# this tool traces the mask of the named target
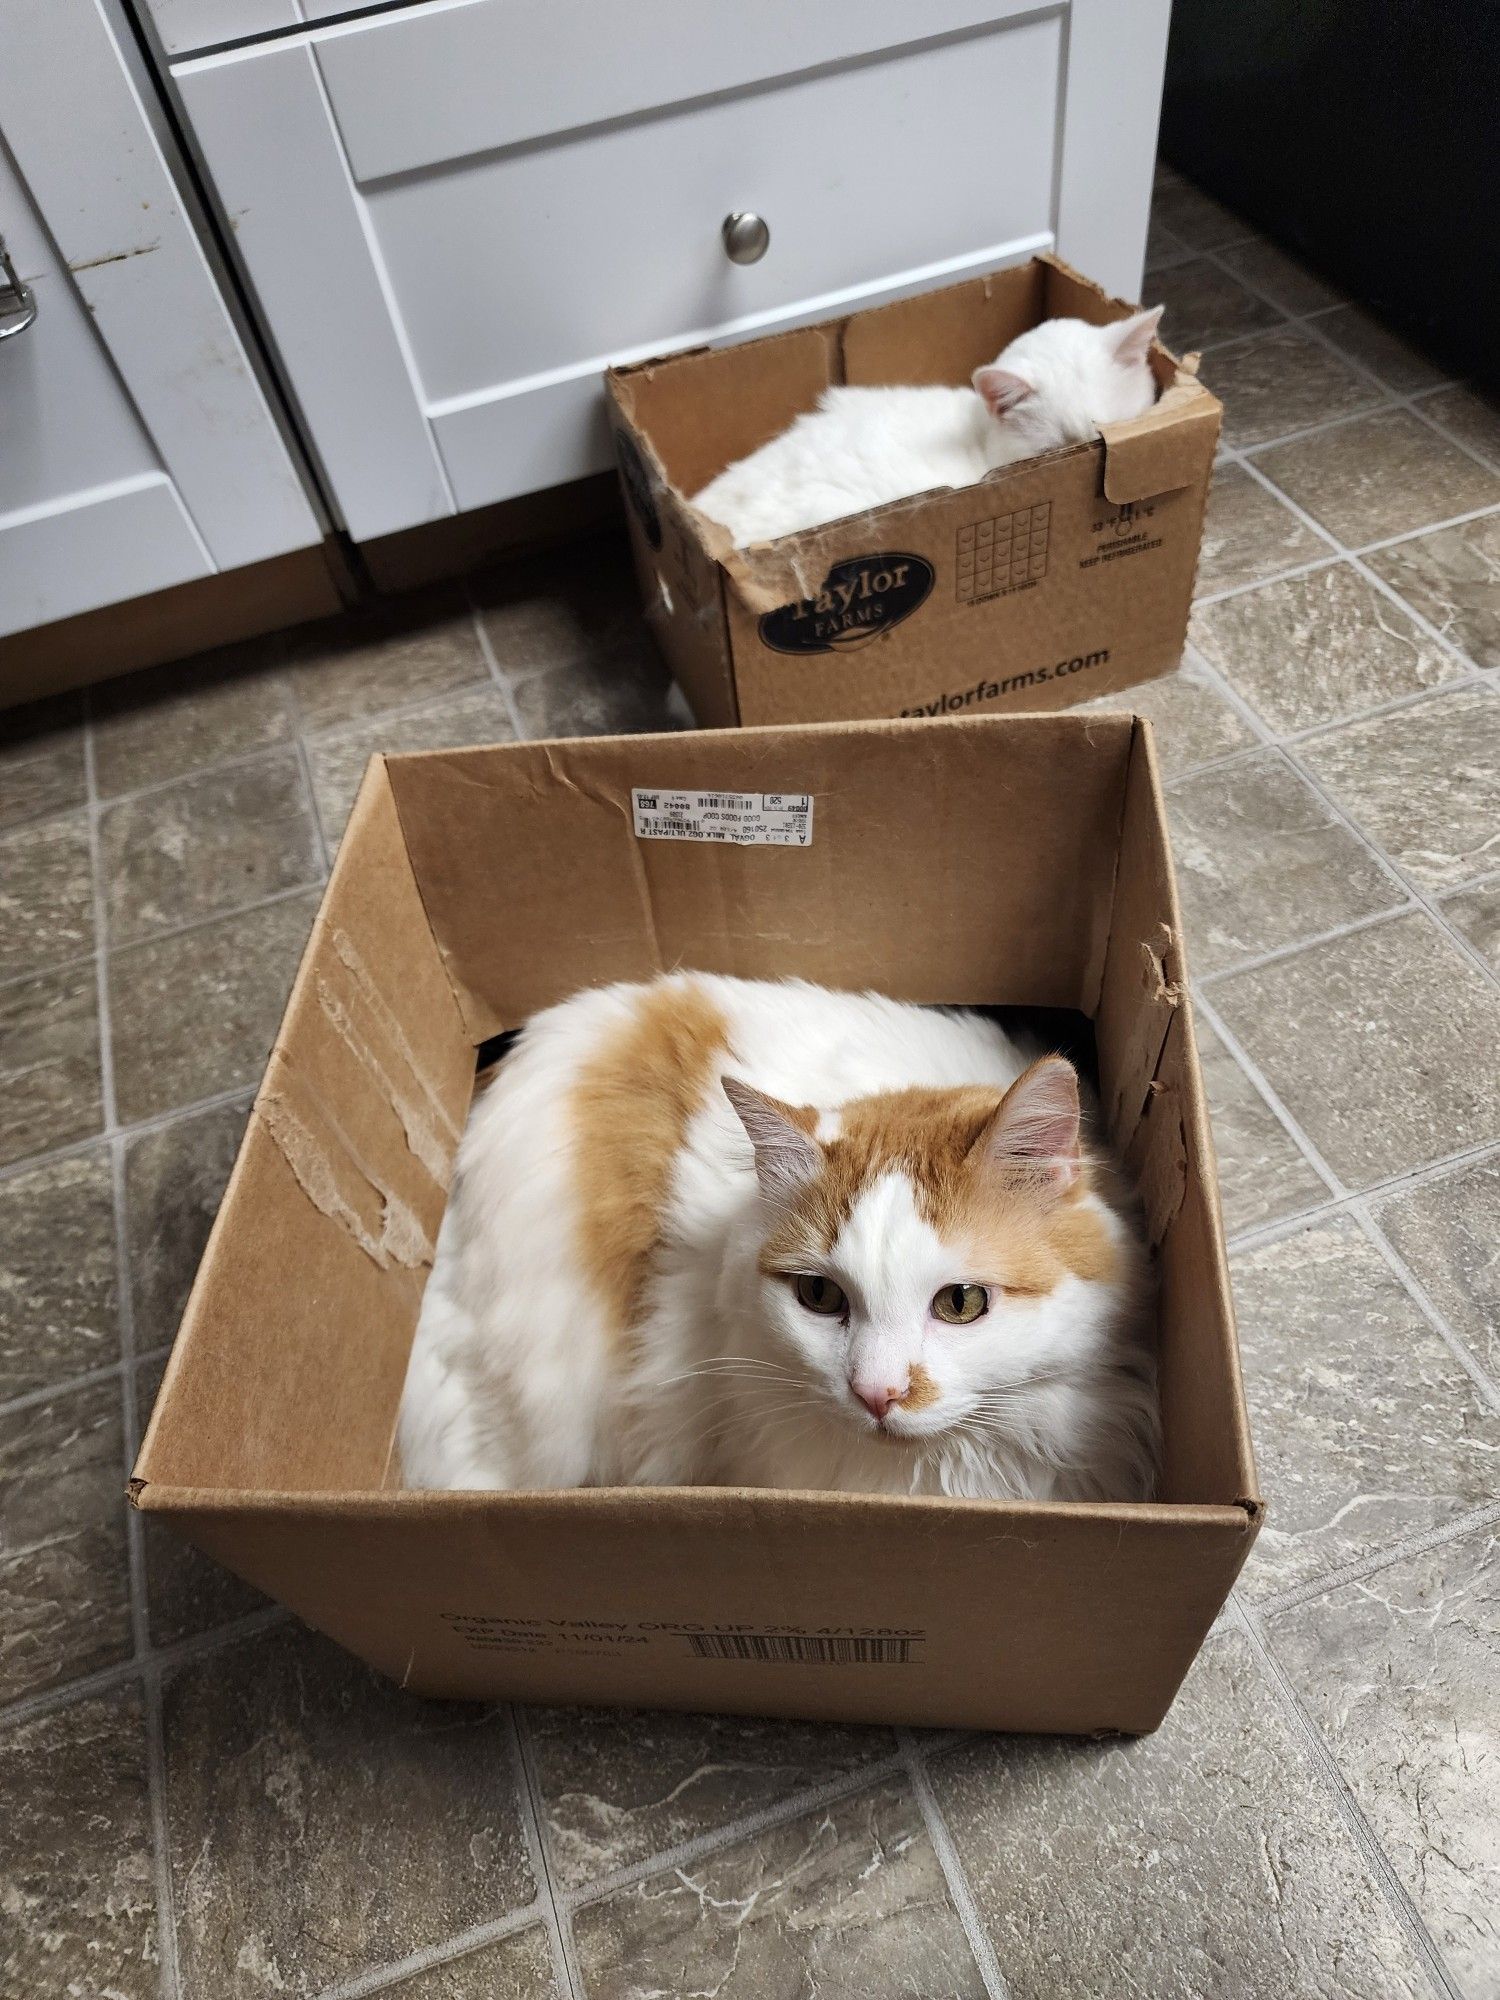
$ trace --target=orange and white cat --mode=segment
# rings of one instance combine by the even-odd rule
[[[991,1020],[814,987],[685,974],[584,992],[532,1019],[473,1109],[414,1346],[399,1419],[404,1476],[409,1486],[537,1489],[584,1485],[705,1483],[998,1498],[1140,1500],[1154,1489],[1159,1424],[1148,1332],[1148,1256],[1101,1153],[1082,1139],[1077,1074],[1063,1057],[1030,1058]]]

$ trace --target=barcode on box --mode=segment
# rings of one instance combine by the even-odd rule
[[[814,801],[809,793],[767,793],[749,794],[632,788],[634,831],[638,839],[684,840],[745,845],[810,846],[812,838]]]
[[[725,1661],[745,1661],[782,1664],[911,1664],[913,1657],[911,1639],[867,1636],[760,1635],[710,1633],[686,1635],[691,1652],[698,1658]]]

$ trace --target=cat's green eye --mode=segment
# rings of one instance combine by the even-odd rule
[[[832,1317],[844,1314],[848,1303],[846,1295],[837,1283],[821,1275],[803,1274],[794,1279],[794,1289],[797,1300],[806,1310],[819,1315]]]
[[[984,1286],[973,1284],[953,1284],[944,1287],[935,1295],[931,1303],[931,1310],[935,1318],[948,1324],[959,1325],[970,1324],[989,1311],[989,1294]]]

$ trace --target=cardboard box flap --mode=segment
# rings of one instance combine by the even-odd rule
[[[1118,504],[1135,503],[1188,486],[1201,477],[1205,456],[1212,457],[1222,417],[1222,407],[1188,369],[1179,367],[1175,381],[1163,391],[1155,406],[1140,418],[1100,426],[1105,458],[1103,481],[1105,497]]]
[[[875,988],[898,998],[946,1004],[988,1000],[1087,1008],[1098,983],[1109,923],[1109,873],[1131,740],[1130,717],[1022,717],[998,726],[963,720],[589,739],[391,758],[388,768],[408,850],[429,918],[477,1041],[582,988],[684,965],[752,977],[802,976],[837,988]],[[636,837],[632,797],[633,789],[810,795],[812,836],[805,848]],[[1030,848],[1033,827],[1056,823],[1043,869]],[[967,865],[975,850],[989,857],[983,870]]]
[[[379,1487],[385,1477],[394,1413],[472,1087],[472,1046],[430,933],[403,845],[383,761],[376,758],[367,772],[188,1305],[136,1472],[143,1481],[299,1488]]]

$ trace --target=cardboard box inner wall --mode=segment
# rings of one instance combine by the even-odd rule
[[[133,1498],[386,1673],[423,1692],[1078,1731],[1148,1729],[1157,1723],[1246,1555],[1260,1518],[1224,1269],[1213,1165],[1180,954],[1180,929],[1148,727],[1125,715],[766,730],[539,744],[373,760],[346,833],[140,1455]],[[1142,1189],[1160,1276],[1160,1364],[1166,1446],[1160,1497],[1150,1505],[1017,1505],[709,1488],[428,1494],[399,1490],[392,1449],[399,1394],[481,1042],[581,987],[682,966],[749,976],[795,975],[920,1002],[1075,1008],[1093,1021],[1108,1130]],[[795,795],[813,802],[807,845],[731,845],[636,836],[633,790]],[[795,1638],[798,1659],[759,1658],[761,1638]]]
[[[905,300],[728,349],[701,350],[610,372],[606,378],[633,547],[647,620],[702,724],[713,726],[884,716],[1059,709],[1176,669],[1184,640],[1221,410],[1193,373],[1159,345],[1151,355],[1161,398],[1143,418],[1105,427],[1102,437],[999,470],[974,487],[939,489],[748,549],[734,549],[727,532],[687,503],[716,473],[779,434],[830,385],[967,384],[974,370],[1043,318],[1073,317],[1104,325],[1135,310],[1050,257]]]

